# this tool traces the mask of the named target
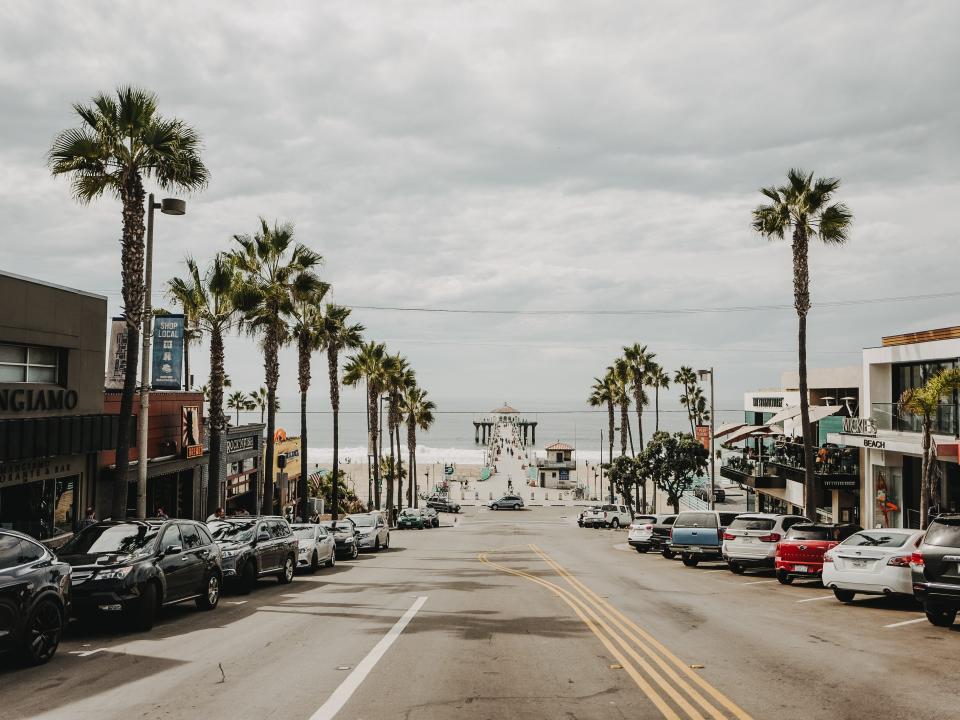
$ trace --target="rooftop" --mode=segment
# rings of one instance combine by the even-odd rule
[[[956,339],[960,338],[960,326],[953,326],[951,327],[906,333],[882,337],[882,346],[886,347],[944,340]]]
[[[520,412],[505,402],[502,407],[492,410],[492,414],[517,414]]]
[[[574,447],[568,444],[563,442],[558,441],[544,448],[547,451],[573,451],[576,449]]]

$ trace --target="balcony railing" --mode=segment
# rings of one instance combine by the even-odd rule
[[[919,433],[922,431],[922,419],[900,409],[899,403],[873,403],[871,407],[871,416],[879,430]],[[933,434],[956,435],[958,427],[957,422],[958,415],[957,406],[951,403],[942,403],[933,417],[932,430]]]
[[[768,468],[763,468],[755,462],[738,455],[734,455],[724,458],[720,470],[721,477],[754,488],[785,488],[785,479],[775,474],[771,474]]]

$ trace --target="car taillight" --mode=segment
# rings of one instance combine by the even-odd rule
[[[832,553],[832,551],[826,551],[823,557],[823,562],[826,563],[833,563],[834,559],[834,557]]]
[[[762,542],[770,542],[774,543],[780,541],[781,537],[780,533],[771,533],[759,537],[758,540]]]
[[[723,541],[724,540],[733,540],[737,537],[736,536],[727,532],[724,532],[722,536]]]
[[[668,535],[668,536],[672,541],[673,530],[672,526],[669,530]]]
[[[722,541],[723,538],[725,534],[723,530],[718,528],[717,531],[718,538],[718,542]]]
[[[899,556],[893,556],[888,560],[887,565],[891,566],[904,567],[908,567],[911,565],[913,556],[911,555],[903,555]],[[921,562],[922,564],[922,557]]]
[[[924,567],[924,560],[922,554],[918,552],[911,553],[909,564],[914,567]]]
[[[651,524],[647,524],[643,526],[643,529],[647,530],[651,530],[653,529],[653,525]]]
[[[605,519],[608,515],[607,512],[604,512],[603,516]]]
[[[639,526],[638,526],[634,524],[630,524],[627,529],[631,531],[639,529]]]

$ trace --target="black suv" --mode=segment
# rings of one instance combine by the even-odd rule
[[[15,652],[26,664],[37,665],[47,662],[55,654],[67,622],[70,606],[70,566],[57,560],[51,551],[29,536],[10,530],[0,530],[0,652]]]
[[[439,512],[458,513],[461,509],[460,505],[450,500],[447,496],[439,495],[433,495],[428,498],[426,504],[427,506],[436,510]]]
[[[279,516],[261,516],[257,517],[234,517],[210,521],[207,525],[221,548],[223,572],[226,579],[237,583],[241,593],[249,593],[259,578],[274,575],[282,585],[293,581],[298,555],[298,542],[286,520]]]
[[[952,625],[960,608],[960,514],[939,515],[929,526],[918,549],[911,557],[912,582],[915,597],[923,604],[927,619],[935,626],[948,627]]]
[[[159,607],[193,599],[200,610],[213,610],[218,605],[222,581],[221,556],[219,548],[204,525],[193,520],[152,520],[102,521],[84,528],[60,549],[61,559],[72,566],[72,596],[74,610],[80,615],[123,613],[134,630],[152,629]]]

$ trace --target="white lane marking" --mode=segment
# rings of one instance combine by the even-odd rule
[[[400,635],[410,621],[427,600],[427,596],[420,596],[377,644],[371,650],[346,678],[327,700],[314,714],[310,716],[310,720],[332,720],[353,694],[376,664]]]
[[[744,585],[753,585],[769,583],[777,582],[777,579],[767,579],[769,580],[750,581],[752,582],[741,583]]]
[[[96,653],[109,650],[107,648],[97,648],[97,649],[86,651],[70,651],[69,654],[73,654],[79,657],[87,657]]]
[[[707,573],[728,572],[730,572],[728,568],[724,568],[722,569],[717,569],[705,570],[701,572]]]
[[[894,623],[883,626],[885,628],[894,628],[912,624],[926,621],[926,617],[922,617],[913,619]]]
[[[802,603],[815,601],[827,599],[832,599],[836,596],[832,595],[828,596],[821,596],[810,598],[795,601],[798,603]]]
[[[247,600],[243,600],[239,601],[228,601],[228,604],[236,605],[240,605],[244,604],[248,602]]]

